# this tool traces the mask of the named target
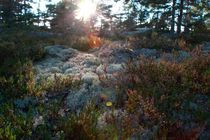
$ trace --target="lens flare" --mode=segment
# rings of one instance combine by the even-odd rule
[[[112,106],[112,102],[106,102],[106,106],[108,107]]]
[[[78,10],[76,12],[76,16],[78,19],[82,19],[87,20],[91,15],[95,14],[96,10],[96,8],[97,4],[92,0],[82,0],[78,5]]]

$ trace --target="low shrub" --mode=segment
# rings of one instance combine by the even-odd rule
[[[81,37],[77,39],[76,39],[73,44],[72,47],[72,48],[76,49],[80,51],[87,51],[91,49],[91,46],[89,44],[89,38],[87,37]]]
[[[205,33],[203,32],[191,32],[190,34],[184,35],[183,36],[187,42],[187,43],[196,44],[203,43],[201,42],[207,41],[208,43],[210,36],[210,31],[209,31]]]
[[[3,97],[10,98],[17,98],[24,97],[24,96],[29,94],[29,92],[26,85],[28,84],[28,82],[32,81],[34,77],[34,72],[32,70],[32,62],[29,61],[29,62],[23,64],[20,62],[14,66],[13,71],[11,71],[12,76],[11,76],[8,78],[4,76],[5,77],[0,77],[0,92],[5,96]],[[17,67],[19,68],[16,68]]]
[[[113,74],[115,79],[114,83],[109,77],[104,77],[102,74],[99,79],[100,79],[102,83],[114,87],[112,88],[118,87],[119,91],[120,91],[117,95],[116,105],[120,105],[127,108],[128,112],[133,113],[138,113],[139,108],[143,109],[144,114],[149,122],[143,122],[148,126],[156,124],[160,126],[160,131],[164,132],[164,127],[168,129],[173,130],[174,126],[183,121],[183,116],[189,115],[191,119],[187,119],[185,123],[195,122],[194,121],[202,123],[204,121],[208,118],[208,110],[203,107],[200,102],[206,102],[204,101],[198,101],[197,96],[202,96],[205,98],[209,98],[209,89],[208,85],[209,81],[209,55],[204,56],[200,55],[200,49],[196,48],[196,49],[192,51],[193,56],[184,60],[180,63],[173,61],[169,61],[166,59],[162,59],[158,62],[156,62],[152,59],[148,59],[141,57],[138,62],[132,61],[127,62],[125,66],[125,72],[121,73]],[[191,108],[190,105],[194,101],[200,109],[196,110]],[[194,131],[193,128],[188,130],[190,135]],[[165,134],[168,137],[170,137],[171,130],[166,132],[170,135]],[[179,130],[183,128],[178,126]],[[207,102],[203,104],[207,104]]]
[[[0,36],[2,37],[2,40],[0,42],[0,60],[1,58],[0,67],[0,76],[4,76],[6,77],[13,76],[13,72],[17,70],[18,70],[17,64],[18,66],[20,62],[22,64],[28,61],[28,60],[35,61],[39,60],[44,57],[47,53],[42,47],[42,44],[39,44],[41,41],[36,38],[32,36],[30,36],[23,32],[20,32],[16,34],[9,34],[4,36]]]
[[[26,115],[22,114],[16,110],[14,110],[13,105],[10,103],[2,103],[0,107],[0,139],[10,139],[15,140],[21,138],[28,139],[31,137],[32,133],[32,115],[33,113],[32,108],[28,107],[30,108],[27,114]]]
[[[133,41],[131,41],[131,45],[132,44],[138,48],[143,48],[154,49],[161,50],[165,52],[172,52],[172,50],[182,50],[183,47],[192,50],[194,48],[189,42],[182,38],[178,38],[176,39],[166,35],[159,35],[158,33],[154,32],[148,35],[143,35],[137,38],[133,39]]]

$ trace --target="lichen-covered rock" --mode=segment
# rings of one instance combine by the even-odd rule
[[[65,115],[64,109],[60,109],[58,112],[58,116],[59,115],[62,117],[66,116]]]
[[[100,74],[104,74],[104,67],[106,66],[102,65],[99,65],[96,69],[96,73]]]
[[[107,73],[110,74],[120,72],[124,71],[123,70],[123,68],[121,64],[112,64],[108,66],[107,69]]]
[[[92,84],[93,82],[97,82],[98,80],[98,75],[97,75],[94,73],[91,72],[83,74],[82,79],[84,82],[88,84]]]
[[[128,113],[124,110],[116,110],[112,111],[110,110],[105,112],[98,118],[97,127],[100,128],[107,127],[108,125],[106,121],[104,120],[108,120],[112,118],[112,115],[116,117],[117,118],[118,118],[115,123],[116,123],[116,126],[121,126],[123,121],[123,119],[127,114]]]
[[[67,105],[71,110],[71,111],[75,112],[79,109],[80,110],[84,107],[91,98],[97,94],[100,93],[100,87],[98,85],[92,86],[86,85],[88,84],[84,84],[78,89],[76,89],[69,93],[69,95],[67,97],[66,102],[67,100]],[[94,89],[95,88],[97,89]]]
[[[200,52],[204,55],[205,55],[209,54],[210,50],[210,42],[203,42],[203,46],[204,45],[202,49],[202,52]]]
[[[72,68],[75,66],[76,66],[76,64],[71,62],[72,61],[67,61],[69,62],[64,63],[62,67],[63,72],[65,72],[67,69]]]
[[[33,122],[33,128],[34,130],[38,127],[36,126],[43,125],[44,125],[44,121],[43,116],[37,116],[39,117],[34,117]]]

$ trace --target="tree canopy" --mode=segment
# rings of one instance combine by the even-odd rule
[[[189,33],[187,32],[201,30],[203,31],[209,29],[210,24],[209,23],[209,4],[208,0],[122,0],[120,1],[124,3],[123,10],[122,12],[114,13],[112,11],[112,5],[101,2],[97,4],[97,13],[90,17],[91,24],[101,23],[99,25],[101,30],[112,30],[116,29],[131,30],[135,30],[138,28],[153,28],[158,31],[174,33],[180,34],[182,32]],[[78,8],[78,0],[63,0],[56,4],[50,4],[46,5],[47,9],[46,11],[40,11],[40,3],[45,0],[38,0],[39,5],[37,14],[33,9],[32,4],[37,3],[33,0],[4,0],[0,2],[0,26],[5,28],[18,27],[24,27],[35,26],[40,27],[49,28],[56,32],[63,32],[67,31],[72,32],[78,31],[77,26],[81,27],[85,25],[84,21],[76,18],[75,12]],[[112,0],[116,2],[121,0],[114,0]]]

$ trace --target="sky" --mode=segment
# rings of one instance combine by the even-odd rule
[[[42,0],[41,1],[40,6],[40,10],[43,11],[47,10],[46,9],[46,5],[45,7],[46,4],[50,4],[49,2]],[[37,3],[36,4],[32,4],[33,10],[34,11],[36,12],[38,8],[38,4],[39,0],[35,0],[33,1]],[[50,0],[52,1],[51,4],[54,4],[58,3],[58,2],[62,0]]]
[[[114,2],[114,0],[93,0],[93,1],[98,2],[100,1],[104,1],[105,4],[109,4],[113,5],[112,9],[112,13],[118,13],[122,11],[123,9],[123,3],[119,1],[120,2]],[[46,10],[46,6],[44,5],[49,4],[50,4],[50,3],[43,0],[40,1],[42,1],[40,5],[40,7],[41,11],[45,11]],[[38,1],[40,0],[33,0],[37,3],[35,4],[33,4],[33,11],[35,11],[36,13],[38,6]],[[59,2],[60,1],[62,0],[50,0],[52,1],[51,4],[55,4]],[[91,2],[92,0],[90,0]]]
[[[90,0],[88,1],[93,1],[97,3],[97,2],[101,2],[106,4],[114,6],[112,8],[112,13],[121,13],[123,10],[123,2],[119,1],[120,2],[114,2],[114,0]],[[44,12],[44,11],[48,10],[46,8],[46,4],[56,4],[62,0],[51,0],[51,2],[47,2],[47,0],[41,0],[40,6],[40,10]],[[35,4],[32,4],[33,9],[31,10],[36,13],[37,13],[38,5],[39,0],[34,0]],[[100,25],[100,19],[97,23],[97,25]],[[46,23],[47,26],[50,26],[49,23]],[[85,9],[84,12],[86,12],[85,10],[87,9]],[[83,0],[81,0],[82,3]]]

